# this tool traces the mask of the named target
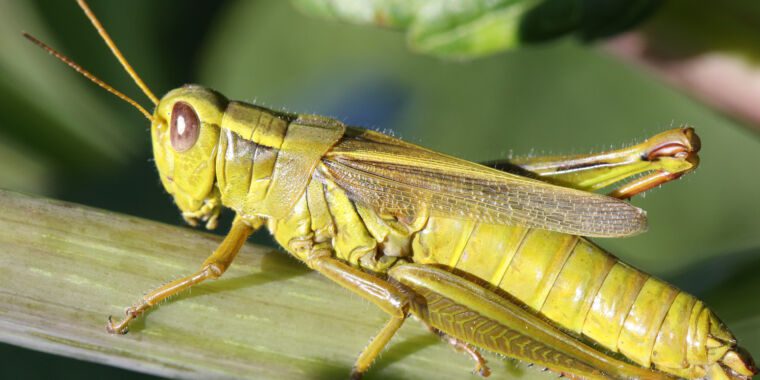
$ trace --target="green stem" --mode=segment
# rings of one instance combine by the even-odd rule
[[[329,379],[347,378],[358,352],[388,319],[382,312],[312,272],[277,249],[248,244],[222,279],[200,285],[138,320],[126,336],[112,336],[105,332],[106,317],[110,314],[120,317],[125,307],[136,301],[146,290],[195,270],[221,239],[213,235],[77,205],[0,191],[0,341],[62,355],[164,376],[188,378]],[[452,350],[412,319],[408,321],[367,375],[369,379],[477,378],[469,373],[474,366],[467,357]],[[494,378],[552,378],[556,377],[488,355]]]

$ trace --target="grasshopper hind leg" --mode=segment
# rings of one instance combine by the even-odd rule
[[[426,302],[413,302],[411,312],[425,323],[457,339],[505,356],[525,361],[572,378],[597,379],[617,378],[670,379],[670,376],[625,362],[596,350],[562,331],[546,320],[530,311],[517,300],[498,294],[442,268],[419,264],[402,264],[389,269],[388,275],[423,298]]]
[[[311,255],[307,260],[307,265],[343,287],[368,300],[390,315],[390,319],[380,331],[361,352],[354,365],[351,372],[351,379],[355,380],[361,378],[405,321],[408,315],[411,301],[410,296],[394,285],[380,278],[350,266],[344,262],[333,257],[328,253]]]
[[[332,257],[327,253],[308,259],[308,265],[312,268],[351,291],[374,303],[391,316],[389,320],[364,349],[356,360],[351,373],[351,379],[360,379],[405,321],[412,309],[419,309],[421,305],[417,299],[418,295],[407,288],[396,283],[386,281],[373,275],[366,273]],[[485,360],[476,349],[464,342],[432,326],[423,320],[423,322],[430,330],[452,346],[457,351],[468,354],[475,362],[474,372],[484,377],[490,376],[490,371]]]
[[[473,372],[483,377],[489,377],[491,373],[486,361],[478,351],[473,347],[465,342],[453,337],[434,327],[427,325],[428,329],[434,334],[438,335],[443,340],[449,344],[455,351],[469,355],[475,363],[475,367]]]
[[[505,171],[542,180],[560,185],[587,191],[594,191],[628,181],[614,188],[610,196],[621,199],[627,199],[674,180],[696,169],[699,163],[699,152],[701,148],[701,141],[692,127],[681,127],[660,133],[639,144],[630,147],[593,154],[537,157],[520,157],[510,160],[501,160],[485,162],[486,166]]]

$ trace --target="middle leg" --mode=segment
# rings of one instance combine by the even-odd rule
[[[351,379],[360,379],[402,325],[408,314],[411,300],[409,296],[392,284],[371,274],[364,272],[326,254],[308,258],[307,265],[338,284],[370,301],[390,315],[390,319],[386,324],[364,349],[355,362],[351,375]]]

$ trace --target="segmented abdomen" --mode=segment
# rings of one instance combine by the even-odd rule
[[[587,337],[645,367],[650,366],[685,377],[696,377],[723,355],[728,348],[725,344],[712,344],[717,348],[708,350],[708,338],[720,335],[719,341],[730,341],[733,337],[702,302],[668,284],[627,265],[588,240],[577,236],[512,226],[482,224],[471,221],[431,217],[424,228],[412,240],[414,262],[442,264],[474,276],[512,295],[565,329]]]

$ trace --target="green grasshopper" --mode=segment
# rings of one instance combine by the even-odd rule
[[[248,237],[265,225],[280,245],[310,268],[379,306],[390,318],[356,360],[351,376],[361,378],[410,314],[476,361],[476,371],[485,377],[490,373],[477,347],[542,366],[574,378],[672,378],[747,379],[757,372],[750,356],[736,345],[736,339],[701,301],[623,263],[582,236],[611,237],[634,235],[646,229],[646,214],[623,200],[692,171],[698,163],[699,139],[691,127],[669,130],[633,147],[595,155],[534,158],[481,165],[441,154],[380,133],[348,126],[328,117],[278,112],[247,103],[231,101],[213,90],[192,84],[180,87],[158,99],[130,66],[84,0],[78,3],[131,77],[156,106],[152,113],[32,36],[25,36],[105,89],[133,105],[151,122],[153,153],[163,186],[171,194],[189,225],[205,222],[207,228],[214,228],[222,205],[237,213],[226,238],[197,272],[154,289],[127,310],[125,318],[117,323],[109,317],[108,332],[125,334],[130,322],[166,298],[225,272]],[[647,174],[605,196],[591,192],[641,173]]]

